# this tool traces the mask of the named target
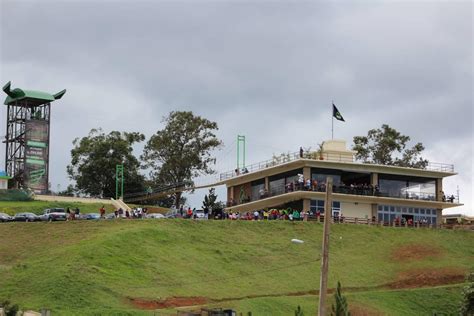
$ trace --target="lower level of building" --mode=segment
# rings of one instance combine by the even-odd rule
[[[358,202],[350,202],[333,199],[332,212],[331,216],[336,217],[342,216],[348,218],[368,219],[389,224],[403,219],[407,221],[419,222],[436,225],[442,223],[442,210],[425,206],[413,205],[381,204]],[[309,212],[314,215],[318,214],[325,215],[325,201],[322,199],[300,199],[293,201],[284,203],[267,209],[289,209]]]

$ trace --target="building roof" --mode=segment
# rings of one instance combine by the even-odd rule
[[[65,89],[55,94],[54,95],[46,92],[30,90],[25,90],[18,88],[11,90],[11,83],[10,81],[3,87],[3,91],[7,94],[7,96],[4,102],[5,105],[8,105],[20,100],[27,99],[31,100],[37,105],[47,103],[59,99],[64,95],[66,91]]]

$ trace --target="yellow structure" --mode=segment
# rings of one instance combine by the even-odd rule
[[[221,174],[220,179],[227,188],[227,211],[243,212],[274,208],[285,208],[324,213],[324,197],[326,177],[333,177],[333,216],[342,215],[348,217],[371,219],[391,223],[396,219],[419,220],[429,224],[442,224],[442,209],[463,205],[456,198],[444,195],[442,183],[445,177],[455,175],[454,166],[447,164],[431,163],[422,169],[362,163],[355,161],[353,151],[347,150],[345,140],[331,140],[323,143],[322,151],[311,153],[301,153],[289,154],[256,164],[248,166],[244,169]]]

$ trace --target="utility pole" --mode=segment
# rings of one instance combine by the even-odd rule
[[[326,195],[325,199],[324,220],[323,236],[322,247],[322,259],[320,281],[319,301],[319,305],[318,316],[322,316],[326,315],[326,301],[327,291],[328,273],[329,261],[328,263],[329,247],[330,223],[332,216],[332,191],[333,181],[332,177],[327,177],[326,184]]]

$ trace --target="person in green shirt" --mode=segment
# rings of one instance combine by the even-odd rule
[[[300,219],[300,212],[299,214],[298,210],[294,210],[293,213],[293,220],[297,221],[298,220]]]

